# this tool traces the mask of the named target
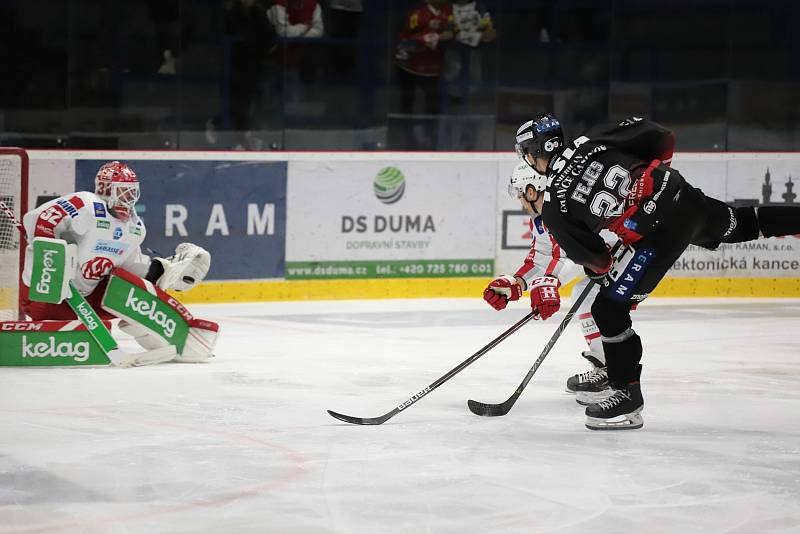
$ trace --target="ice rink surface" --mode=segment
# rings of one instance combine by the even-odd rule
[[[793,300],[650,300],[634,313],[634,325],[644,340],[644,430],[595,433],[584,428],[583,410],[563,388],[566,377],[588,367],[578,355],[584,344],[576,323],[569,327],[508,416],[490,419],[473,416],[466,408],[467,398],[498,403],[512,394],[569,307],[547,322],[532,322],[450,381],[382,426],[351,426],[329,417],[326,408],[366,418],[381,415],[446,373],[527,313],[524,301],[499,314],[477,299],[277,303],[191,307],[195,314],[222,324],[216,359],[208,364],[169,364],[140,368],[0,369],[0,533],[434,533],[799,533],[800,521],[800,302]]]

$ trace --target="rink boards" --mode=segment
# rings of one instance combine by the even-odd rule
[[[506,193],[508,178],[517,160],[513,153],[394,153],[390,152],[282,153],[223,152],[43,151],[30,151],[30,200],[34,202],[77,190],[92,190],[95,170],[104,162],[116,159],[128,162],[138,173],[142,186],[141,208],[148,232],[145,244],[153,255],[169,255],[178,243],[189,240],[210,250],[214,259],[207,283],[182,296],[185,302],[211,302],[372,298],[477,297],[494,274],[514,272],[526,257],[530,241],[529,219]],[[690,247],[653,295],[660,296],[800,297],[800,243],[796,236],[731,246],[712,252]],[[796,205],[793,177],[800,175],[800,153],[678,153],[672,163],[690,182],[707,194],[740,205]]]

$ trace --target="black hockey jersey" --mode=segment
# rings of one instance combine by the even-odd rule
[[[672,132],[653,122],[637,118],[630,118],[614,126],[596,128],[577,138],[552,157],[548,166],[548,178],[542,215],[544,222],[560,246],[572,260],[597,272],[604,272],[610,267],[611,257],[604,241],[598,234],[604,227],[625,238],[647,230],[639,227],[633,213],[642,208],[641,215],[648,218],[663,204],[674,202],[676,181],[682,179],[678,173],[662,172],[664,183],[654,183],[648,176],[648,184],[643,184],[639,177],[653,160],[660,160],[667,164],[671,162],[674,140]],[[661,196],[669,181],[670,194]],[[658,223],[657,218],[646,223]]]

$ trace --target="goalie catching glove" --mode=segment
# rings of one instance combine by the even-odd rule
[[[210,253],[201,247],[190,243],[181,243],[176,247],[175,254],[167,258],[154,258],[152,268],[164,270],[157,279],[156,284],[160,289],[183,291],[189,290],[204,279],[210,269]],[[153,280],[148,274],[148,279]]]

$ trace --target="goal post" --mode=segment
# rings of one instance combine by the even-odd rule
[[[24,258],[24,240],[12,221],[5,215],[0,212],[0,321],[23,319],[19,296]],[[0,199],[15,215],[19,221],[28,209],[28,178],[29,162],[27,152],[21,148],[0,147]]]

